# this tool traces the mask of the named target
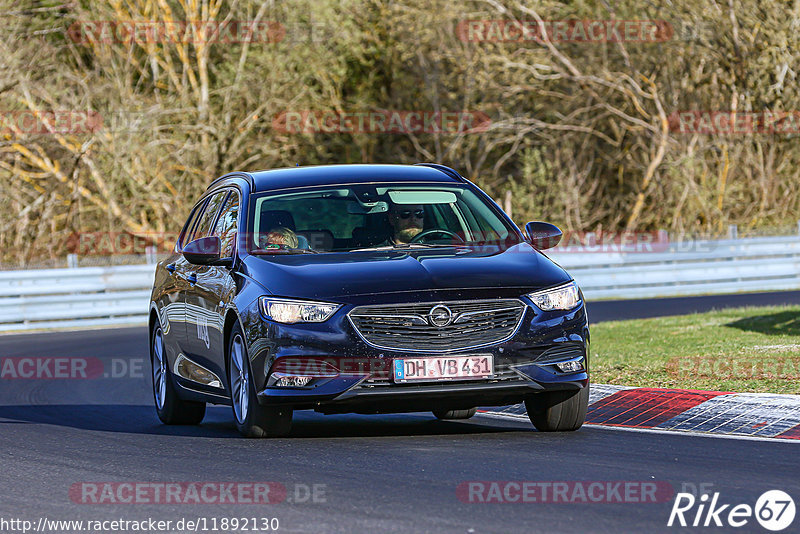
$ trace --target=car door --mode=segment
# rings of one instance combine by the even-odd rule
[[[218,376],[224,376],[224,317],[226,306],[231,300],[235,291],[235,286],[230,267],[226,266],[193,265],[188,281],[189,285],[186,292],[187,334],[187,355],[198,364],[210,370]],[[220,192],[220,198],[212,197],[209,202],[209,211],[215,205],[216,213],[212,223],[207,227],[197,228],[203,231],[195,233],[194,238],[217,236],[221,241],[222,257],[233,257],[235,237],[240,203],[238,190]]]
[[[165,277],[159,297],[158,305],[165,343],[171,364],[178,353],[185,350],[186,340],[185,293],[188,286],[186,274],[191,267],[181,253],[182,247],[190,237],[202,213],[207,199],[205,198],[196,204],[190,214],[178,240],[174,254],[168,259],[165,268]]]

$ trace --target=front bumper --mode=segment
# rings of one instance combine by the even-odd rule
[[[529,380],[499,381],[484,381],[476,383],[443,383],[419,385],[408,385],[382,388],[362,386],[364,379],[355,379],[350,386],[344,379],[322,395],[317,392],[294,391],[290,393],[284,388],[266,388],[257,395],[262,404],[273,404],[291,405],[296,409],[312,409],[324,413],[389,413],[431,411],[435,408],[464,409],[479,406],[504,406],[521,402],[526,396],[547,390],[566,389],[578,390],[587,385],[589,379],[581,380],[576,375],[573,380],[552,384],[544,384]]]
[[[266,405],[290,405],[297,409],[313,409],[325,413],[368,413],[430,411],[435,408],[460,409],[478,406],[498,406],[519,403],[528,395],[550,390],[578,389],[589,386],[589,333],[585,308],[583,304],[570,312],[542,312],[529,305],[518,329],[512,338],[500,344],[471,351],[413,356],[455,356],[478,353],[492,353],[495,367],[493,375],[487,379],[414,383],[393,383],[390,373],[381,370],[390,370],[394,359],[411,356],[400,352],[373,348],[364,343],[340,314],[326,323],[310,325],[282,325],[262,322],[265,329],[251,345],[251,365],[256,381],[259,402]],[[269,376],[283,361],[305,359],[339,362],[346,360],[350,363],[336,376],[316,379],[306,387],[269,387]],[[584,369],[577,372],[561,372],[554,363],[583,357]]]

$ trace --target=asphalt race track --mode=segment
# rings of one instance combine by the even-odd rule
[[[538,434],[529,423],[479,415],[467,422],[439,422],[430,414],[371,416],[329,416],[297,411],[291,438],[271,440],[244,440],[236,434],[229,407],[212,407],[200,427],[164,427],[156,418],[151,399],[146,329],[140,328],[0,336],[0,357],[97,357],[103,370],[90,380],[0,380],[0,451],[2,455],[0,519],[96,520],[129,519],[179,520],[204,518],[209,532],[214,518],[277,518],[282,532],[575,532],[598,533],[690,531],[703,529],[666,527],[676,491],[699,488],[718,493],[720,503],[753,505],[764,491],[778,489],[788,492],[800,504],[800,467],[797,443],[626,431],[587,426],[574,434]],[[133,483],[274,482],[286,488],[286,498],[272,504],[122,503],[93,504],[74,489],[102,482]],[[456,489],[474,481],[609,482],[655,483],[671,490],[654,502],[572,502],[474,503]],[[704,309],[720,296],[635,304],[645,311],[660,310],[662,315]],[[616,308],[629,312],[620,301],[590,304],[592,321],[614,318]],[[784,303],[800,303],[800,292],[765,294]],[[753,518],[739,532],[765,532]],[[786,533],[800,525],[799,518]]]
[[[770,292],[737,294],[659,298],[655,299],[622,300],[590,302],[587,305],[591,322],[633,319],[707,312],[716,309],[730,308],[750,306],[763,306],[796,305],[800,304],[800,291],[787,291],[783,292]]]

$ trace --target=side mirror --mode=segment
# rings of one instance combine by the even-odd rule
[[[182,253],[189,263],[197,265],[212,265],[220,263],[221,247],[220,237],[214,236],[197,239],[184,246]]]
[[[563,235],[561,230],[557,226],[545,222],[536,221],[525,224],[525,230],[526,236],[530,244],[534,247],[541,250],[555,247],[560,241]]]

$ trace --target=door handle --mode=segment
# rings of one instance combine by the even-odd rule
[[[175,272],[176,268],[176,264],[172,263],[165,266],[166,270],[171,273],[171,274]]]

